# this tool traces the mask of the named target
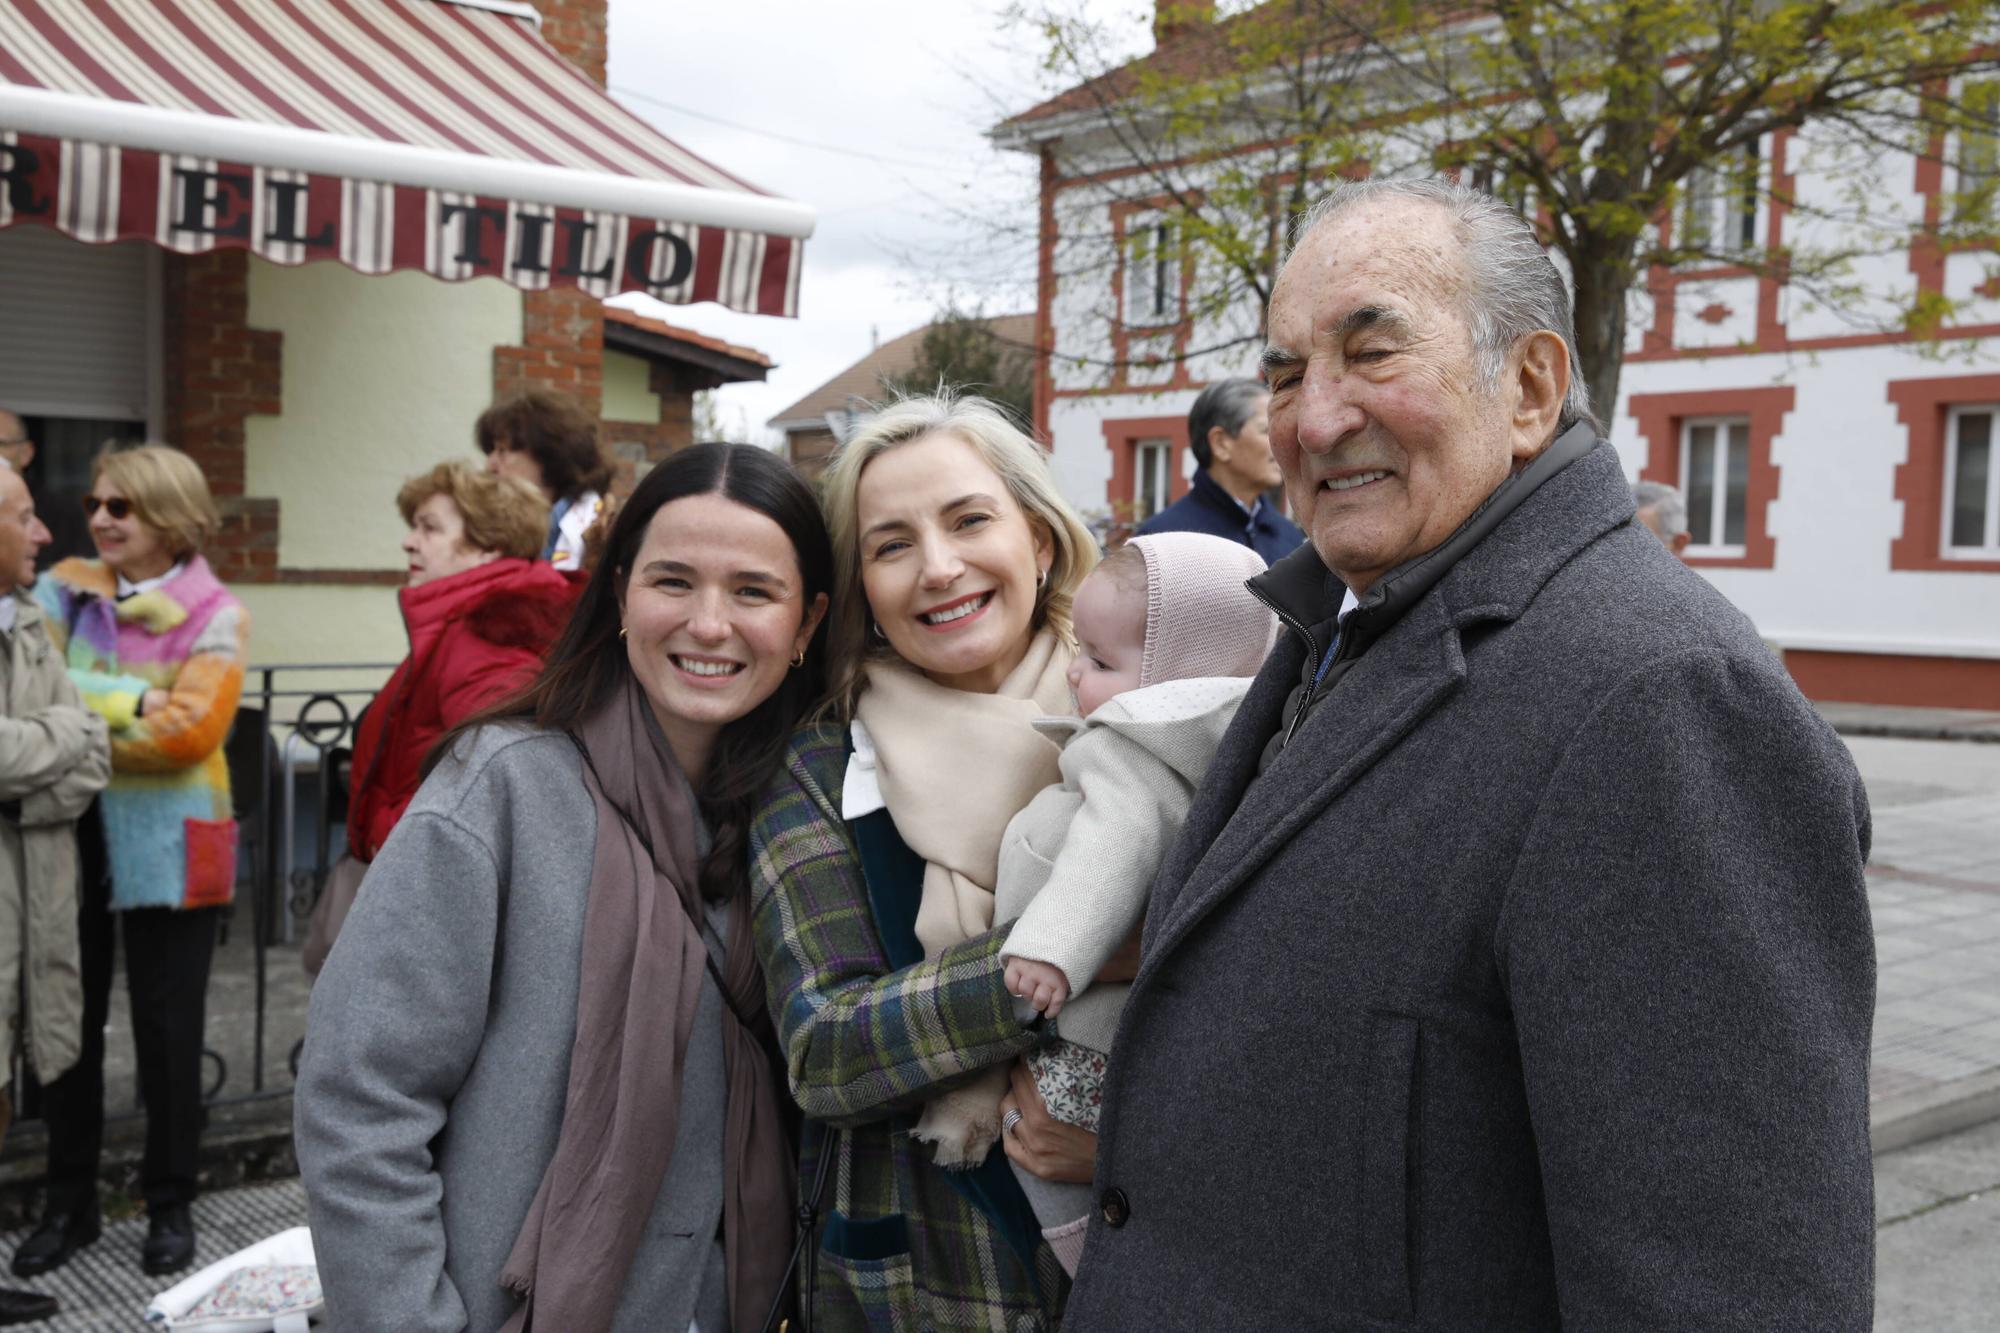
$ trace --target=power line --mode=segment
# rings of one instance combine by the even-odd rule
[[[957,169],[938,162],[928,162],[879,154],[767,130],[666,101],[625,87],[613,86],[610,92],[670,111],[739,131],[800,147],[852,157],[882,164],[931,171],[945,171]]]

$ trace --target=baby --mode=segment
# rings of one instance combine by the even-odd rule
[[[994,919],[1015,922],[1003,949],[1008,989],[1054,1021],[1059,1038],[1028,1057],[1040,1091],[1053,1116],[1095,1132],[1107,1054],[1128,987],[1090,983],[1142,919],[1152,882],[1187,813],[1191,799],[1275,635],[1276,619],[1243,585],[1266,566],[1249,548],[1221,538],[1186,532],[1136,538],[1111,553],[1081,586],[1073,606],[1078,652],[1069,676],[1080,718],[1040,718],[1034,725],[1062,746],[1061,783],[1044,789],[1006,828],[999,860]],[[1053,1250],[1074,1275],[1091,1200],[1088,1186],[1051,1183],[1016,1168]]]

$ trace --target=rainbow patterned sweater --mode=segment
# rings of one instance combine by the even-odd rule
[[[239,704],[247,657],[248,615],[197,554],[167,583],[119,601],[115,576],[101,561],[69,558],[42,575],[34,588],[53,640],[87,704],[106,718],[111,730],[113,778],[99,800],[112,872],[112,910],[146,907],[190,908],[225,905],[233,896],[237,835],[223,744]],[[142,696],[153,687],[169,692],[168,702],[139,715]]]

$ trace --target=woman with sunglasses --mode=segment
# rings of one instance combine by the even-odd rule
[[[220,911],[233,897],[237,835],[223,744],[237,709],[246,664],[247,615],[198,552],[219,527],[219,514],[198,465],[177,449],[153,444],[98,455],[84,506],[99,560],[65,559],[41,577],[35,589],[53,639],[88,705],[105,717],[111,732],[113,777],[80,829],[84,872],[79,904],[85,1037],[79,1063],[44,1091],[50,1156],[44,1217],[13,1257],[13,1272],[28,1277],[58,1267],[99,1235],[96,1183],[103,1124],[103,1039],[112,980],[114,919],[122,929],[140,1091],[146,1108],[147,1134],[141,1181],[150,1223],[141,1263],[148,1274],[171,1273],[189,1265],[196,1246],[191,1216],[202,1115],[201,1070],[206,989]]]

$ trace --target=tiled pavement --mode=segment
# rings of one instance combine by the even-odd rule
[[[60,1269],[31,1283],[0,1274],[0,1282],[55,1294],[62,1308],[54,1320],[30,1326],[51,1333],[130,1333],[148,1328],[142,1314],[150,1299],[191,1272],[270,1235],[304,1222],[304,1191],[297,1179],[221,1191],[201,1197],[193,1206],[197,1229],[197,1255],[189,1271],[167,1277],[148,1277],[139,1270],[139,1255],[147,1228],[143,1214],[116,1222],[107,1221],[102,1237]],[[21,1235],[0,1236],[0,1254],[11,1255]]]
[[[2000,753],[1988,745],[1849,737],[1868,784],[1874,816],[1874,840],[1869,877],[1879,970],[1872,1087],[1873,1117],[1878,1151],[2000,1114]]]

